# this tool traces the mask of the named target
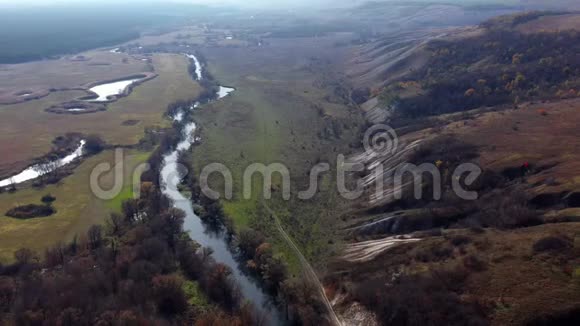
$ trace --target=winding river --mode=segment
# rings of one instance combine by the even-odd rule
[[[195,66],[196,81],[197,80],[202,80],[203,78],[203,70],[202,66],[200,62],[196,56],[191,54],[185,54],[188,58],[192,60]]]
[[[188,151],[196,141],[195,137],[196,123],[188,122],[184,127],[181,141],[177,144],[176,149],[164,155],[161,173],[162,192],[173,201],[175,207],[185,212],[184,228],[191,238],[203,246],[213,250],[213,256],[216,262],[224,264],[231,268],[233,278],[238,285],[244,298],[252,302],[256,308],[269,316],[269,325],[279,325],[283,324],[281,315],[271,300],[270,296],[259,287],[255,280],[251,279],[240,267],[230,248],[228,238],[224,231],[209,230],[195,213],[192,204],[191,199],[184,195],[177,189],[181,179],[177,162],[179,154],[184,151]],[[224,98],[236,89],[220,86],[217,95],[217,100]],[[197,71],[199,61],[192,55],[188,55],[196,64],[196,73],[198,77],[202,76],[201,65]],[[172,118],[176,121],[183,121],[183,113],[178,113]],[[182,110],[191,110],[199,107],[199,102],[189,107]]]
[[[268,325],[284,325],[282,316],[272,301],[271,296],[264,292],[254,279],[245,274],[230,247],[227,234],[223,231],[209,230],[195,213],[191,200],[177,190],[181,179],[177,162],[179,153],[190,150],[195,141],[196,124],[192,122],[185,122],[181,139],[174,150],[164,155],[160,174],[163,193],[173,201],[173,206],[185,212],[184,229],[189,233],[190,237],[204,247],[212,249],[214,260],[231,268],[233,278],[239,286],[244,299],[249,300],[260,311],[268,315],[269,319]],[[0,181],[0,187],[4,187],[38,178],[46,172],[46,168],[39,165],[34,165],[14,176]],[[83,139],[78,147],[74,152],[52,164],[51,168],[56,169],[70,163],[83,155],[85,141]],[[93,89],[103,100],[112,93],[108,90],[116,89],[121,91],[133,81],[124,81],[122,86],[117,82],[114,88],[110,84],[106,87],[112,87],[104,92],[98,92]],[[236,89],[219,85],[216,95],[219,100],[231,94]],[[192,110],[198,108],[200,104],[196,103],[189,107],[185,107],[172,117],[175,121],[183,122],[185,110]],[[195,55],[186,55],[195,63],[198,80],[202,78],[202,67]]]
[[[74,161],[75,159],[80,158],[83,154],[85,140],[81,140],[79,146],[75,150],[75,151],[65,157],[47,164],[40,164],[34,165],[24,170],[18,174],[6,179],[0,181],[0,187],[6,187],[15,184],[21,183],[35,179],[47,173],[49,173]]]

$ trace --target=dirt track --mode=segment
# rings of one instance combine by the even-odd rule
[[[268,212],[271,216],[275,223],[278,230],[284,239],[288,244],[295,252],[298,257],[303,269],[303,273],[306,278],[310,281],[317,286],[320,295],[324,303],[327,308],[328,312],[329,321],[334,325],[342,326],[342,323],[336,314],[333,308],[331,303],[327,297],[323,286],[311,265],[309,263],[290,237],[285,231],[281,225],[278,217],[274,211],[268,206],[266,202],[262,201],[263,206]]]

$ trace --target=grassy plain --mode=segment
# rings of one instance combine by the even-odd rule
[[[51,142],[54,138],[67,132],[81,132],[87,134],[100,134],[109,144],[130,145],[138,142],[147,126],[168,126],[168,121],[163,116],[168,105],[175,101],[195,98],[202,89],[188,74],[188,60],[181,55],[161,54],[153,56],[152,62],[158,77],[134,88],[130,95],[108,105],[108,111],[83,115],[61,115],[44,112],[46,107],[84,95],[83,91],[71,91],[55,92],[42,99],[11,105],[0,106],[0,126],[3,136],[0,140],[0,147],[12,154],[0,158],[0,174],[14,173],[26,167],[31,160],[50,151]],[[84,233],[93,224],[103,223],[109,212],[118,211],[123,200],[132,197],[132,185],[130,181],[134,167],[145,161],[150,153],[125,151],[124,164],[124,185],[119,195],[110,200],[100,200],[93,195],[89,187],[90,174],[94,166],[103,162],[115,163],[114,151],[107,151],[82,162],[72,175],[62,180],[60,184],[48,186],[42,189],[26,188],[13,193],[0,193],[0,261],[10,261],[15,250],[26,247],[39,251],[58,242],[71,240],[75,235]],[[43,195],[48,193],[54,195],[57,199],[55,206],[57,213],[47,218],[19,220],[3,216],[6,211],[17,205],[38,203]],[[100,179],[105,190],[114,182],[114,173],[106,173]],[[137,125],[122,125],[125,120],[138,120]]]
[[[84,93],[79,91],[56,92],[42,99],[11,105],[0,106],[0,132],[3,136],[0,140],[0,148],[11,154],[0,157],[0,175],[8,175],[24,169],[32,159],[43,155],[50,151],[53,138],[68,132],[80,132],[86,134],[100,134],[108,144],[128,145],[137,143],[142,137],[146,126],[166,126],[168,122],[163,115],[168,105],[175,101],[195,98],[202,88],[188,75],[188,60],[184,56],[167,54],[153,55],[153,65],[159,76],[134,88],[130,95],[108,105],[107,111],[81,115],[57,114],[45,112],[44,109],[54,104],[73,99]],[[136,120],[140,123],[133,125],[122,125],[125,120]]]
[[[0,262],[12,261],[14,251],[24,247],[40,252],[44,249],[59,242],[70,241],[75,235],[82,234],[92,225],[104,223],[109,213],[120,209],[120,203],[132,196],[132,178],[135,167],[146,161],[150,153],[132,150],[126,152],[122,161],[124,165],[123,185],[121,193],[116,197],[110,200],[102,200],[93,195],[90,186],[90,176],[95,166],[102,163],[115,164],[115,151],[109,150],[89,158],[78,166],[73,174],[63,179],[59,184],[47,186],[43,188],[25,188],[13,193],[0,193]],[[57,213],[49,217],[21,220],[3,216],[8,210],[15,206],[40,202],[41,197],[46,194],[50,194],[57,198],[54,203]],[[99,183],[103,189],[110,189],[114,179],[114,174],[111,170],[104,173],[99,179]]]
[[[261,48],[213,48],[204,50],[211,72],[221,84],[235,87],[236,91],[226,98],[198,110],[194,117],[200,127],[202,142],[193,151],[195,165],[198,173],[205,165],[216,162],[226,165],[232,172],[234,183],[234,199],[223,201],[225,211],[234,221],[237,229],[249,226],[260,230],[270,238],[278,254],[284,255],[293,273],[298,272],[298,260],[278,235],[272,220],[262,206],[262,178],[255,176],[251,185],[244,185],[242,181],[245,168],[252,163],[282,163],[290,170],[292,199],[287,202],[281,198],[281,177],[274,175],[272,198],[268,204],[282,220],[283,226],[311,261],[321,263],[330,249],[334,235],[328,231],[342,205],[336,194],[335,187],[329,186],[335,178],[330,171],[323,178],[323,188],[314,199],[304,201],[297,199],[297,192],[308,188],[310,168],[320,162],[328,162],[334,172],[337,153],[348,154],[352,143],[358,134],[359,114],[338,99],[335,92],[339,79],[329,73],[330,62],[319,61],[316,57],[329,49],[335,38],[271,40],[268,46]],[[250,199],[243,199],[243,186],[250,186],[253,191]],[[217,190],[222,182],[217,178],[213,182]]]
[[[32,93],[41,90],[77,88],[84,85],[100,81],[121,78],[150,70],[148,63],[123,53],[113,53],[95,50],[51,60],[36,61],[18,64],[2,65],[0,72],[0,104],[2,97],[13,93],[26,91]]]

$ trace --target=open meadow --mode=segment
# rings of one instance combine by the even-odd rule
[[[210,71],[221,84],[237,88],[235,92],[223,100],[200,108],[193,116],[200,128],[202,141],[193,151],[194,165],[198,173],[205,165],[215,162],[222,163],[232,171],[234,182],[234,200],[223,202],[225,213],[232,218],[238,231],[248,226],[268,234],[278,253],[282,253],[294,273],[298,272],[297,259],[283,241],[262,203],[262,179],[255,177],[251,186],[253,190],[252,199],[244,199],[242,195],[243,186],[242,181],[244,169],[252,163],[282,163],[290,170],[292,197],[290,201],[282,200],[280,193],[282,186],[280,177],[274,174],[273,198],[266,202],[280,218],[284,228],[297,243],[303,253],[314,262],[322,263],[327,256],[335,237],[329,230],[343,204],[336,192],[335,180],[336,156],[341,153],[347,155],[359,132],[360,114],[348,107],[348,100],[340,96],[344,86],[340,84],[340,78],[331,73],[332,62],[318,59],[340,36],[333,36],[326,38],[314,39],[271,39],[268,46],[251,48],[238,48],[232,49],[214,48],[204,49],[203,54],[207,58]],[[333,170],[323,175],[319,194],[311,200],[298,200],[297,192],[308,188],[310,169],[319,162],[328,162]],[[217,177],[213,182],[219,189],[220,181]]]
[[[135,145],[141,140],[147,127],[166,127],[170,125],[169,120],[164,115],[169,104],[181,100],[195,99],[201,92],[201,86],[192,79],[188,71],[190,62],[185,56],[174,54],[152,54],[150,64],[121,53],[111,53],[107,50],[89,52],[82,55],[90,62],[107,62],[102,65],[95,65],[63,59],[8,66],[17,68],[1,72],[21,76],[15,79],[22,89],[53,88],[74,88],[99,81],[125,77],[153,69],[158,76],[133,88],[129,95],[107,104],[107,111],[76,115],[45,112],[46,108],[87,95],[85,90],[66,90],[52,92],[45,97],[20,103],[0,106],[0,130],[4,136],[0,141],[0,147],[11,155],[4,155],[0,160],[0,175],[6,176],[18,172],[28,166],[35,159],[51,151],[53,139],[69,132],[100,135],[109,145]],[[126,173],[122,191],[115,199],[105,201],[96,198],[89,187],[90,173],[98,163],[114,163],[114,150],[107,150],[80,163],[73,173],[56,184],[40,188],[26,186],[13,193],[0,193],[0,261],[12,261],[15,250],[25,247],[39,252],[59,242],[68,242],[78,235],[84,234],[91,225],[104,223],[109,213],[120,210],[122,201],[132,197],[132,172],[135,166],[146,161],[150,153],[133,150],[125,150],[124,164]],[[7,211],[15,206],[36,203],[47,193],[57,198],[54,206],[57,212],[49,217],[21,220],[3,216]],[[114,181],[113,173],[107,173],[100,178],[105,189]],[[35,77],[22,72],[39,69]],[[3,80],[6,85],[18,85]]]
[[[153,69],[148,62],[122,53],[112,53],[107,51],[94,50],[74,55],[65,56],[58,59],[46,60],[0,66],[0,104],[20,102],[27,99],[33,99],[47,94],[52,90],[62,90],[79,89],[85,85],[97,82],[117,79],[145,72]]]
[[[123,170],[128,172],[123,175],[123,189],[118,196],[110,200],[101,200],[92,193],[90,185],[90,175],[96,165],[107,163],[114,167],[116,163],[114,151],[108,150],[89,158],[78,166],[73,174],[63,179],[59,184],[51,185],[41,188],[25,188],[12,193],[7,192],[0,194],[0,262],[11,262],[14,258],[12,253],[21,248],[28,248],[41,253],[45,249],[60,242],[67,243],[77,236],[83,235],[91,225],[104,224],[109,213],[120,210],[122,201],[132,197],[133,172],[138,165],[147,161],[150,153],[133,150],[124,150]],[[29,219],[17,219],[5,216],[6,211],[16,206],[35,203],[40,204],[41,197],[48,194],[57,198],[53,205],[57,212],[51,216]],[[104,189],[111,189],[115,173],[111,170],[104,173],[99,179],[99,185]]]
[[[11,154],[0,157],[0,175],[5,176],[18,172],[28,166],[32,160],[50,152],[53,139],[68,132],[77,132],[85,134],[98,134],[110,145],[134,145],[143,137],[145,128],[151,126],[168,126],[168,121],[163,117],[168,105],[178,100],[186,100],[195,98],[201,90],[200,86],[192,80],[188,72],[189,61],[185,56],[169,54],[153,55],[152,63],[158,76],[135,87],[129,95],[109,104],[106,111],[78,115],[49,113],[45,111],[47,107],[82,96],[84,91],[55,92],[44,98],[11,105],[0,105],[0,132],[4,136],[0,140],[0,148]],[[129,119],[137,123],[126,124]]]

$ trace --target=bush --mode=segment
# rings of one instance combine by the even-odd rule
[[[85,138],[86,143],[85,144],[85,150],[88,155],[92,155],[100,153],[105,147],[106,143],[105,142],[100,136],[96,135],[90,135]]]
[[[39,217],[44,217],[52,215],[57,212],[52,206],[32,204],[28,204],[30,205],[25,205],[16,207],[11,209],[7,212],[6,211],[6,216],[21,219],[27,219]]]
[[[387,282],[383,279],[368,280],[359,286],[355,291],[355,296],[357,300],[376,313],[382,325],[484,325],[488,324],[483,308],[478,303],[468,303],[461,300],[461,288],[465,281],[466,275],[464,271],[435,271],[431,274],[403,276],[393,282]]]
[[[486,265],[484,261],[473,255],[469,255],[469,256],[464,257],[462,261],[465,268],[469,270],[475,271],[478,272],[482,271],[486,269]]]
[[[458,236],[453,236],[450,240],[451,243],[455,246],[460,246],[468,244],[471,242],[471,238],[463,235],[456,235]]]
[[[163,315],[168,316],[183,314],[186,310],[188,305],[182,286],[183,284],[183,280],[177,276],[173,275],[157,275],[152,279],[153,289],[153,297],[157,306],[157,310]]]
[[[239,246],[243,253],[249,258],[253,258],[257,248],[263,243],[265,242],[265,237],[259,232],[252,229],[244,229],[239,232],[238,243],[239,241]]]
[[[41,200],[45,205],[51,205],[56,199],[57,198],[51,195],[52,194],[47,194],[42,197]]]
[[[538,253],[550,251],[551,252],[555,251],[559,251],[568,249],[572,247],[572,241],[566,237],[556,236],[548,236],[541,239],[534,243],[533,248],[534,252]]]
[[[418,252],[415,256],[415,259],[422,262],[436,262],[443,261],[452,257],[453,255],[453,249],[445,245],[441,246],[431,246]]]
[[[542,224],[542,220],[535,210],[529,205],[527,197],[525,193],[525,189],[518,188],[513,190],[502,190],[494,191],[481,198],[478,204],[478,212],[470,217],[481,226],[486,227],[492,227],[508,229],[522,227],[527,227]]]
[[[576,305],[571,308],[561,310],[551,314],[543,315],[537,317],[525,323],[526,326],[540,326],[563,325],[580,325],[580,306]]]

